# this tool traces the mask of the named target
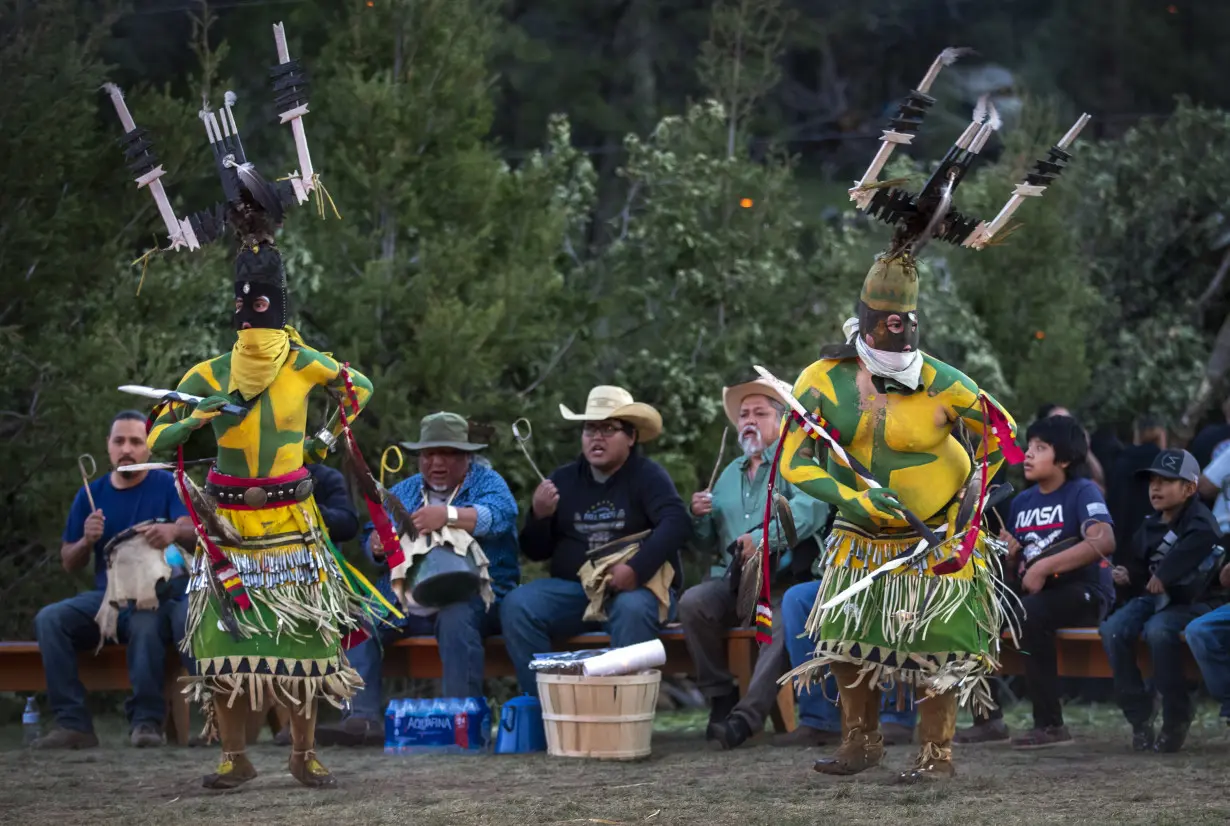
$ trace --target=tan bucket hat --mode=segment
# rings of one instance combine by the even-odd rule
[[[723,404],[726,415],[731,424],[738,427],[739,410],[745,398],[751,395],[763,395],[776,402],[788,406],[788,402],[782,398],[773,385],[764,379],[758,378],[754,380],[728,387],[723,387]]]
[[[663,428],[662,420],[658,411],[650,405],[634,401],[632,395],[625,389],[615,386],[596,386],[589,393],[584,411],[580,414],[574,413],[564,405],[560,403],[560,412],[563,418],[570,421],[602,421],[610,419],[620,419],[637,427],[639,441],[648,442],[659,437]]]

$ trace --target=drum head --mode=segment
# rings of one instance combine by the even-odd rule
[[[417,567],[410,597],[421,607],[440,608],[453,603],[468,600],[480,592],[481,581],[477,568],[469,558],[459,555],[449,547],[441,546],[429,550]]]

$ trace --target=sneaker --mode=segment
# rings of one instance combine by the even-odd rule
[[[1062,725],[1040,729],[1036,728],[1018,737],[1012,738],[1011,745],[1013,749],[1027,750],[1040,749],[1073,744],[1073,739],[1066,725]]]
[[[1157,753],[1175,753],[1181,750],[1187,737],[1190,726],[1190,721],[1184,721],[1175,725],[1171,725],[1164,722],[1154,748]]]
[[[956,732],[953,737],[953,744],[979,744],[1008,741],[1010,737],[1010,731],[1003,718],[998,718],[975,724]]]
[[[889,746],[909,745],[913,743],[914,737],[914,728],[896,723],[881,723],[879,727],[880,731],[883,736],[884,745]]]
[[[806,725],[800,725],[790,732],[776,735],[770,740],[770,744],[775,747],[788,747],[808,748],[833,745],[840,742],[841,736],[840,732],[834,732],[817,729]]]
[[[327,725],[318,725],[315,735],[316,744],[323,746],[372,746],[384,744],[384,726],[364,718],[351,715],[338,723]]]
[[[150,723],[138,723],[132,730],[130,734],[130,742],[132,746],[137,748],[156,747],[165,745],[165,736],[160,726]]]
[[[83,732],[58,726],[46,735],[34,740],[31,744],[31,748],[38,749],[70,749],[74,750],[97,747],[100,743],[93,731]]]
[[[713,735],[718,725],[725,722],[737,704],[740,697],[736,688],[726,694],[710,699],[710,713],[706,733],[706,740],[711,741],[715,739]]]
[[[1133,752],[1144,752],[1153,751],[1155,746],[1155,732],[1152,722],[1133,726],[1132,745]]]

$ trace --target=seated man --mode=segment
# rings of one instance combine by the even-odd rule
[[[556,469],[535,491],[531,509],[521,533],[521,549],[530,560],[550,560],[550,577],[523,584],[504,599],[501,609],[503,633],[522,691],[537,696],[536,674],[529,666],[534,654],[552,651],[552,640],[606,627],[615,648],[654,640],[682,583],[680,550],[692,531],[685,507],[665,469],[640,454],[637,443],[652,441],[662,432],[661,416],[652,406],[635,402],[625,389],[599,385],[590,392],[584,414],[574,414],[561,404],[564,419],[584,422],[581,457]],[[646,532],[633,558],[611,567],[605,579],[606,598],[599,592],[587,593],[579,576],[589,561],[588,552],[614,541]],[[584,617],[598,601],[606,621],[586,621]]]
[[[491,467],[473,461],[475,452],[487,446],[469,442],[467,419],[456,413],[440,412],[422,418],[419,441],[402,445],[418,453],[419,472],[395,485],[390,491],[408,510],[417,532],[426,535],[448,526],[473,536],[486,556],[495,603],[489,607],[480,595],[436,610],[400,603],[386,572],[377,586],[388,601],[406,610],[404,620],[390,616],[378,631],[380,640],[369,639],[346,653],[351,664],[362,677],[365,684],[352,700],[350,714],[339,724],[317,728],[317,741],[326,745],[382,745],[384,741],[383,712],[381,698],[382,646],[404,637],[435,635],[443,668],[442,696],[462,698],[484,696],[484,637],[499,633],[498,601],[514,588],[520,578],[516,529],[517,505],[504,479]],[[378,535],[369,530],[365,545],[370,557],[378,564],[384,564],[387,549],[381,547]]]
[[[1220,718],[1230,727],[1230,561],[1221,568],[1218,582],[1203,602],[1210,611],[1189,623],[1185,630],[1185,637],[1204,678],[1206,688],[1211,697],[1220,703]]]
[[[100,642],[100,630],[95,620],[107,589],[108,567],[103,552],[110,539],[141,522],[158,519],[171,520],[137,528],[152,548],[164,550],[174,542],[189,556],[197,538],[170,472],[158,470],[119,473],[115,468],[149,461],[144,413],[123,410],[112,420],[107,448],[112,471],[89,484],[89,492],[78,490],[64,529],[61,559],[66,572],[80,570],[94,557],[94,589],[43,608],[35,617],[35,629],[46,677],[49,701],[55,714],[55,729],[34,742],[34,748],[87,748],[99,745],[85,701],[85,689],[78,676],[77,651],[93,651]],[[181,580],[178,588],[161,597],[157,610],[121,609],[117,622],[118,641],[127,645],[128,674],[134,693],[125,705],[132,745],[139,747],[163,745],[166,702],[164,695],[166,657],[171,646],[183,640],[186,617],[186,601]]]
[[[1112,667],[1118,703],[1133,730],[1132,747],[1137,751],[1177,752],[1183,745],[1193,716],[1193,706],[1183,671],[1183,630],[1203,609],[1198,603],[1205,596],[1215,555],[1222,554],[1216,522],[1210,510],[1196,497],[1199,468],[1194,457],[1185,450],[1166,449],[1156,455],[1151,467],[1137,473],[1149,478],[1149,497],[1155,513],[1147,516],[1131,540],[1131,554],[1121,556],[1126,565],[1112,570],[1117,585],[1143,587],[1143,594],[1132,598],[1102,623],[1100,635]],[[1161,734],[1155,741],[1153,723],[1156,714],[1153,692],[1147,691],[1137,663],[1137,645],[1142,633],[1151,651],[1154,687],[1161,696],[1163,719]]]
[[[761,378],[723,389],[723,402],[728,420],[736,428],[743,455],[728,464],[710,491],[698,491],[692,495],[692,542],[696,549],[709,555],[739,553],[745,565],[762,543],[769,471],[777,445],[783,407],[771,386]],[[737,684],[728,667],[725,631],[740,624],[735,605],[738,582],[725,575],[689,588],[679,601],[679,614],[689,651],[697,668],[698,686],[711,705],[707,739],[717,741],[724,749],[735,748],[759,730],[778,695],[778,678],[787,671],[783,623],[775,622],[772,644],[761,651],[747,696],[740,700]],[[793,486],[781,479],[774,489],[788,500],[798,542],[811,539],[825,522],[828,506],[797,491]],[[773,560],[774,581],[787,560],[781,558],[791,550],[776,518],[770,524],[768,544]]]

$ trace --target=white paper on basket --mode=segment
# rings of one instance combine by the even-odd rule
[[[666,660],[666,651],[661,641],[656,639],[647,642],[615,649],[583,661],[583,672],[585,676],[618,676],[637,673],[665,664]]]

